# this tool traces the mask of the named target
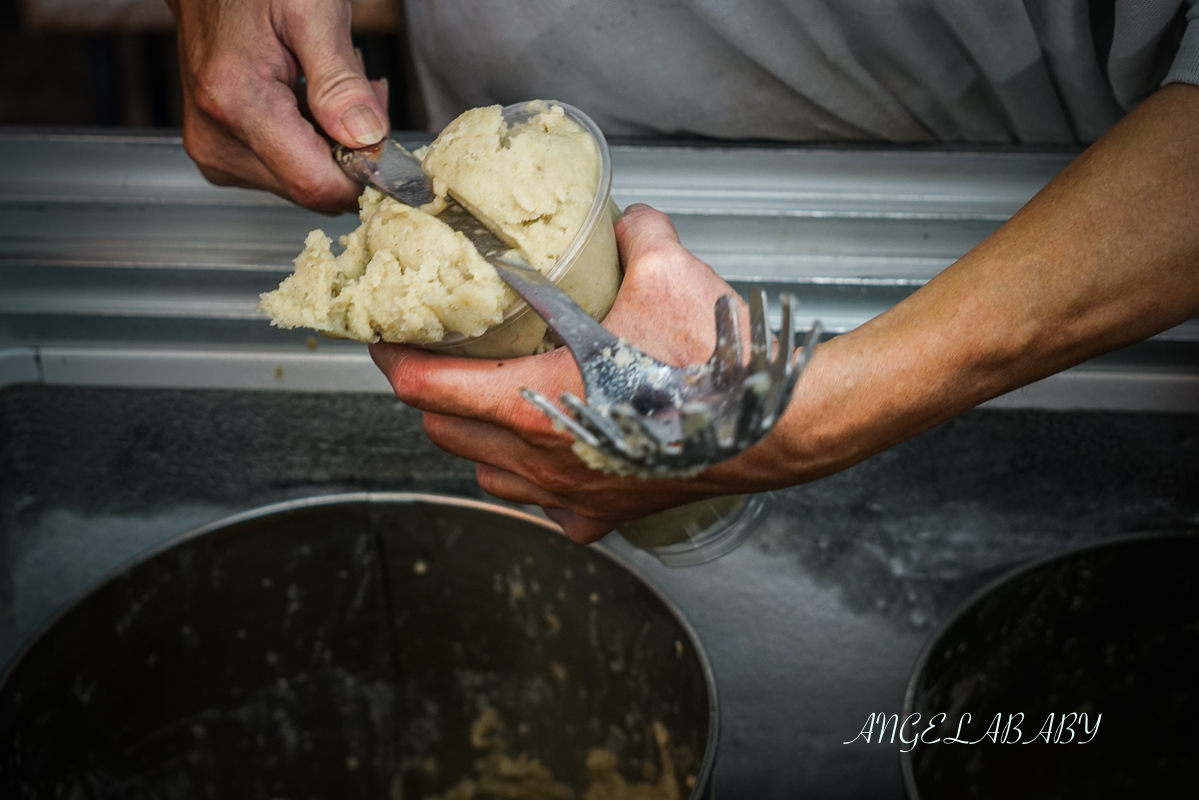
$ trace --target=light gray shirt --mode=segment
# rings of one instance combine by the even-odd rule
[[[762,138],[795,141],[850,141],[1089,144],[1164,82],[1199,83],[1199,0],[605,0],[406,0],[409,36],[433,131],[468,107],[549,97],[573,104],[589,113],[609,135],[702,135],[724,138]]]

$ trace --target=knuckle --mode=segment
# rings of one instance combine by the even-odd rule
[[[664,221],[669,224],[673,225],[668,215],[647,205],[641,204],[635,204],[627,209],[616,221],[615,226],[619,232],[626,232],[630,226],[637,225],[652,221]]]
[[[422,419],[422,423],[427,439],[438,449],[455,456],[475,460],[468,451],[469,446],[462,436],[455,434],[455,429],[459,423],[454,418],[446,417],[429,412],[425,412]]]
[[[197,167],[206,180],[217,186],[227,186],[234,185],[235,181],[229,172],[224,169],[218,146],[214,145],[208,132],[191,125],[185,123],[183,138],[184,149],[188,156],[195,162]]]
[[[548,449],[556,447],[569,448],[571,439],[568,434],[562,431],[555,430],[549,420],[537,420],[522,431],[522,436],[527,443],[542,449]]]
[[[572,495],[580,490],[580,482],[577,477],[564,473],[561,469],[549,464],[538,464],[531,469],[530,481],[549,493],[561,496]]]
[[[212,134],[203,123],[194,115],[188,115],[184,122],[183,131],[183,143],[185,151],[192,159],[199,161],[207,161],[212,149]]]
[[[224,187],[235,186],[239,185],[237,180],[228,173],[202,165],[198,165],[200,171],[207,181],[216,186]]]
[[[424,370],[413,359],[406,356],[401,356],[390,366],[388,378],[397,397],[404,402],[411,404],[421,396],[427,380]],[[426,414],[426,426],[431,415]]]
[[[646,219],[655,218],[664,219],[669,221],[669,216],[662,212],[648,205],[641,203],[637,203],[629,207],[622,216],[622,219],[630,220],[642,218]]]
[[[506,484],[499,472],[499,471],[485,464],[476,464],[476,482],[483,491],[498,497],[505,497]]]
[[[511,430],[527,443],[542,450],[562,445],[568,438],[565,432],[555,430],[550,420],[540,411],[535,408],[518,393],[514,392],[499,403],[496,410],[496,423]]]
[[[188,114],[185,118],[182,132],[183,146],[186,154],[200,165],[202,169],[208,162],[207,156],[209,151],[208,136],[202,125],[196,118],[194,114]]]
[[[422,419],[424,429],[429,439],[440,446],[446,441],[448,432],[453,424],[451,419],[442,415],[431,412],[424,412]]]
[[[373,94],[364,76],[360,73],[347,66],[341,66],[321,75],[310,87],[310,104],[326,108],[335,108],[352,100],[364,97],[373,98]]]
[[[350,19],[352,7],[351,0],[293,0],[287,7],[301,19],[309,19],[315,16],[331,18],[338,22],[344,19],[347,23]]]
[[[527,412],[525,408],[528,404],[518,392],[514,390],[506,393],[499,399],[494,411],[497,424],[523,432],[526,427]]]
[[[238,71],[232,67],[226,59],[215,57],[198,71],[196,75],[194,101],[200,110],[222,124],[231,126],[235,119],[236,110],[239,105],[235,100],[240,81]]]
[[[428,413],[423,414],[423,427],[427,437],[434,445],[441,449],[445,450],[447,441],[446,433],[447,427],[445,419],[439,415]]]
[[[337,206],[342,200],[340,186],[331,185],[311,176],[300,174],[289,176],[287,188],[289,194],[296,203],[308,208],[328,208]]]
[[[658,239],[641,245],[637,254],[641,262],[656,265],[666,266],[672,264],[679,255],[679,246],[675,243]]]

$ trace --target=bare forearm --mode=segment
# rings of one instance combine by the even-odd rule
[[[843,468],[990,398],[1185,321],[1199,312],[1199,87],[1176,84],[1159,91],[1066,169],[1003,227],[910,298],[864,326],[821,347],[782,424],[790,481],[809,479]]]

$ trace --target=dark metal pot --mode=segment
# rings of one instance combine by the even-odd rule
[[[588,784],[583,762],[589,747],[604,746],[619,754],[621,772],[636,781],[662,762],[650,726],[660,721],[670,734],[672,755],[686,797],[709,797],[718,731],[717,699],[711,669],[694,633],[674,605],[628,567],[597,549],[578,547],[537,518],[478,502],[426,495],[356,494],[284,503],[202,528],[122,567],[60,613],[20,652],[0,682],[0,797],[76,800],[155,798],[300,798],[412,800],[447,790],[483,755],[471,745],[471,725],[487,707],[497,710],[513,755],[526,752],[579,791]]]
[[[1112,540],[1054,556],[1018,570],[981,591],[935,635],[918,659],[907,689],[901,723],[919,712],[920,722],[909,722],[905,737],[925,736],[900,758],[907,792],[912,800],[979,798],[1077,798],[1193,796],[1199,789],[1199,534],[1173,532]],[[947,717],[925,735],[929,721],[943,712]],[[946,737],[978,743],[945,742]]]

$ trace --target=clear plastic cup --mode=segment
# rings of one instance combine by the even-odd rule
[[[741,544],[752,534],[774,505],[773,493],[721,496],[670,509],[621,525],[617,531],[629,542],[655,556],[664,564],[671,567],[694,566],[712,561],[730,552]]]
[[[595,195],[582,227],[546,276],[564,291],[593,318],[601,321],[611,308],[623,277],[612,226],[621,213],[610,197],[612,170],[610,152],[604,136],[594,121],[573,106],[555,101],[531,101],[502,108],[503,119],[510,125],[523,123],[550,106],[559,105],[567,116],[590,133],[599,151],[599,176]],[[504,319],[477,337],[451,333],[439,342],[421,346],[429,349],[460,355],[485,358],[511,358],[530,355],[542,349],[547,325],[522,299],[505,311]]]
[[[572,106],[555,101],[532,101],[506,106],[501,113],[510,126],[524,122],[551,105],[559,105],[568,116],[591,134],[599,152],[599,179],[591,207],[580,231],[547,275],[592,317],[602,322],[615,300],[623,275],[616,244],[613,224],[621,212],[610,197],[612,174],[610,152],[602,131],[587,115]],[[737,495],[713,498],[660,512],[621,526],[620,533],[634,545],[649,552],[669,566],[687,566],[708,562],[733,550],[751,534],[771,505],[769,495]],[[534,354],[544,348],[546,324],[522,299],[505,311],[504,319],[477,337],[452,333],[439,342],[420,346],[436,351],[481,358],[513,358]]]

